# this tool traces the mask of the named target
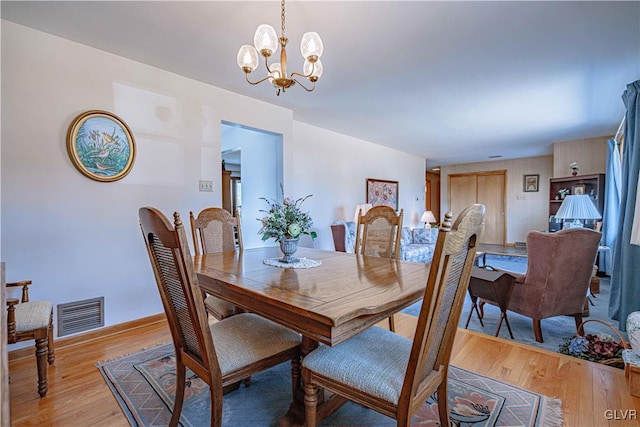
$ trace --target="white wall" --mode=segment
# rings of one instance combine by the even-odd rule
[[[2,204],[1,241],[8,280],[33,279],[32,298],[52,300],[55,305],[104,295],[106,326],[158,313],[163,311],[139,229],[137,211],[140,206],[153,205],[169,215],[177,209],[186,221],[189,210],[198,211],[207,206],[220,205],[221,147],[221,121],[227,121],[283,135],[284,184],[287,195],[315,194],[308,205],[320,236],[314,246],[333,250],[329,224],[336,218],[351,218],[355,204],[364,202],[366,177],[400,181],[400,205],[406,210],[406,224],[415,223],[424,203],[424,159],[293,121],[293,112],[79,44],[4,21],[2,25],[2,121],[1,190]],[[139,148],[132,173],[116,183],[100,183],[86,178],[75,169],[66,152],[66,132],[75,115],[90,109],[103,109],[118,114],[131,128]],[[198,192],[198,180],[214,180],[215,193]]]
[[[451,174],[499,170],[506,170],[507,187],[506,198],[506,210],[505,214],[507,223],[506,232],[506,241],[508,245],[517,242],[526,242],[526,234],[532,230],[548,230],[549,190],[549,180],[552,176],[553,170],[553,156],[541,156],[528,158],[444,166],[441,169],[441,210],[443,214],[448,211],[448,176]],[[539,174],[539,192],[523,192],[523,176],[529,174]]]
[[[404,209],[404,226],[417,226],[419,217],[424,210],[425,166],[425,159],[307,124],[295,121],[293,128],[295,143],[292,148],[294,179],[286,180],[285,193],[294,197],[300,197],[310,194],[314,196],[306,201],[304,206],[311,211],[318,237],[313,246],[322,249],[334,249],[330,228],[330,224],[335,220],[353,220],[355,205],[366,201],[366,178],[372,178],[399,181],[399,208]],[[309,241],[302,243],[311,246]]]
[[[553,146],[553,178],[567,177],[571,175],[570,163],[577,162],[579,169],[579,175],[600,174],[606,173],[606,162],[608,151],[607,140],[613,138],[613,135],[605,136],[565,141],[555,142]]]
[[[275,132],[291,138],[292,112],[117,56],[8,22],[3,22],[2,96],[2,240],[8,280],[33,279],[32,297],[50,299],[56,304],[105,295],[105,323],[109,325],[161,312],[162,308],[139,229],[137,211],[140,206],[153,205],[169,215],[177,209],[188,225],[188,211],[220,204],[221,148],[221,121],[226,120]],[[81,175],[70,162],[65,145],[67,128],[76,115],[89,109],[104,109],[115,113],[127,122],[136,138],[138,152],[132,172],[122,180],[114,183],[95,182]],[[199,179],[214,180],[215,193],[198,192]]]

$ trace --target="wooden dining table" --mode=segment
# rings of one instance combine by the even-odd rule
[[[430,264],[412,262],[300,247],[294,256],[320,262],[319,266],[308,268],[284,268],[265,264],[265,260],[282,258],[279,247],[263,247],[240,251],[215,253],[195,256],[194,263],[200,286],[204,291],[232,303],[244,310],[255,313],[300,333],[302,337],[302,358],[321,343],[334,346],[423,298],[430,267]],[[326,405],[326,415],[335,410],[340,404]],[[304,404],[297,406],[298,412],[304,414]]]

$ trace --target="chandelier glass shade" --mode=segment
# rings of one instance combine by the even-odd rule
[[[285,36],[285,0],[281,1],[281,36],[278,37],[274,28],[264,23],[258,27],[254,36],[254,45],[244,45],[240,47],[237,56],[238,66],[244,71],[247,82],[252,85],[256,85],[265,81],[270,81],[275,88],[278,95],[296,83],[309,92],[314,91],[316,83],[323,73],[323,68],[320,58],[323,53],[323,44],[319,35],[315,32],[308,32],[303,35],[300,45],[300,52],[305,60],[303,65],[302,72],[288,72],[286,45],[288,40]],[[264,78],[254,81],[249,80],[249,74],[258,67],[260,55],[264,58],[267,74]],[[280,62],[269,63],[269,58],[277,52],[280,46]],[[296,76],[309,82],[311,86],[305,86]]]

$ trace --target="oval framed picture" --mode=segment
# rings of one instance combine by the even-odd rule
[[[110,182],[120,180],[129,173],[133,165],[136,153],[134,137],[125,122],[115,115],[109,112],[100,110],[90,110],[79,115],[72,121],[67,134],[67,150],[71,160],[75,166],[82,174],[91,179],[103,182]]]

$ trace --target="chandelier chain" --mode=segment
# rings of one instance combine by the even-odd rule
[[[285,35],[285,0],[282,0],[281,3],[281,35],[284,39]]]

